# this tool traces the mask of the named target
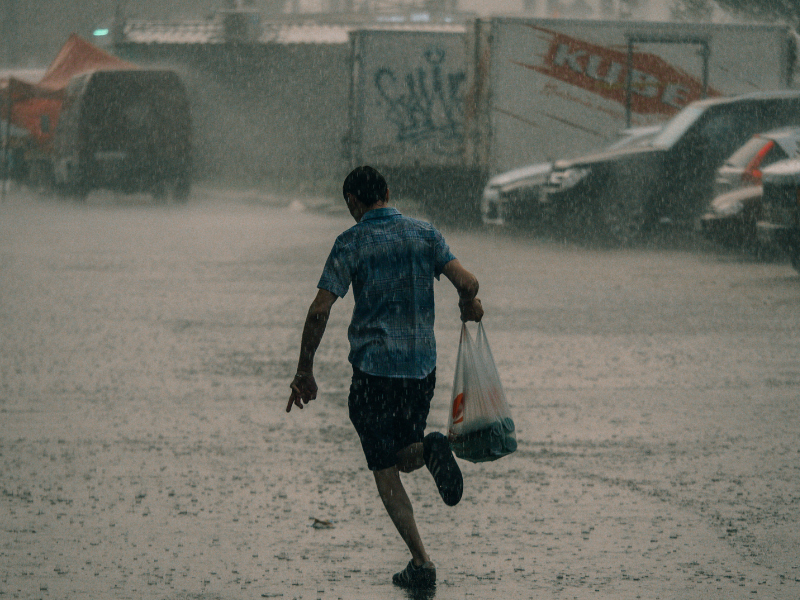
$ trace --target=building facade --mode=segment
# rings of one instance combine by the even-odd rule
[[[669,21],[672,17],[676,6],[682,5],[682,0],[138,0],[16,0],[0,0],[0,69],[39,69],[47,66],[71,33],[75,33],[86,39],[91,39],[95,31],[110,30],[116,19],[172,22],[209,20],[217,12],[236,8],[257,11],[266,19],[311,14],[318,20],[345,18],[348,14],[362,19],[370,15],[399,15],[411,19],[439,18],[448,14],[467,16],[516,15],[541,18],[626,19],[653,21]],[[719,11],[705,15],[710,20],[725,20]]]

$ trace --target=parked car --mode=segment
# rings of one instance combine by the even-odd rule
[[[155,199],[163,199],[171,189],[177,201],[186,201],[191,183],[191,146],[192,132],[189,103],[185,89],[176,73],[166,70],[113,70],[91,72],[73,77],[68,84],[53,141],[52,166],[54,182],[57,189],[81,200],[93,189],[110,189],[119,191],[152,193]]]
[[[496,175],[488,181],[483,191],[481,205],[482,220],[485,224],[502,225],[508,222],[522,222],[539,216],[541,187],[547,180],[552,170],[552,162],[544,162],[516,169]],[[660,125],[625,128],[614,141],[604,149],[611,150],[645,144],[661,130]]]
[[[744,187],[761,184],[761,170],[773,163],[796,156],[800,147],[800,127],[784,127],[764,133],[757,133],[731,155],[717,171],[714,190],[715,195],[720,195]]]
[[[775,163],[764,170],[762,177],[763,193],[761,215],[756,227],[759,243],[788,252],[793,267],[800,272],[800,159],[795,158]]]
[[[688,225],[694,223],[712,196],[716,171],[733,152],[757,132],[790,125],[800,126],[800,91],[757,93],[728,98],[709,99],[691,103],[671,119],[646,147],[626,148],[556,163],[542,191],[543,199],[566,218],[585,218],[590,229],[620,243],[640,238],[662,221]]]
[[[756,224],[761,206],[762,192],[761,181],[762,169],[774,163],[797,155],[800,144],[800,127],[787,127],[755,135],[729,157],[717,171],[714,189],[716,196],[710,203],[706,212],[700,219],[700,230],[705,237],[727,246],[757,248]]]

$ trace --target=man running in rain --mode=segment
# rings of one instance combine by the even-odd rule
[[[434,335],[434,280],[443,273],[457,289],[462,321],[480,321],[484,312],[477,296],[479,281],[453,256],[439,231],[428,223],[404,216],[389,204],[389,191],[384,177],[369,165],[354,169],[344,181],[343,196],[356,225],[339,235],[326,262],[316,296],[309,309],[303,332],[297,373],[292,383],[287,412],[316,398],[318,388],[313,373],[313,361],[335,301],[353,287],[355,305],[348,333],[353,373],[348,403],[350,418],[356,430],[384,506],[412,555],[406,568],[393,576],[393,583],[404,588],[427,588],[435,586],[436,569],[425,549],[414,518],[412,505],[400,479],[400,472],[409,473],[425,465],[431,473],[443,501],[452,507],[460,501],[463,489],[462,475],[445,436],[437,432],[423,435],[435,384],[436,350]]]

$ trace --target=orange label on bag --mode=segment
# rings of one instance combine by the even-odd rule
[[[464,419],[464,394],[460,393],[454,398],[452,408],[453,423],[456,424],[462,422]]]

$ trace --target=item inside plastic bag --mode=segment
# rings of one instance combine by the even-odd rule
[[[462,325],[453,386],[453,398],[448,420],[448,436],[455,455],[460,458],[473,462],[492,461],[514,452],[517,447],[515,427],[483,326],[479,322],[476,340],[473,341],[466,324]]]

